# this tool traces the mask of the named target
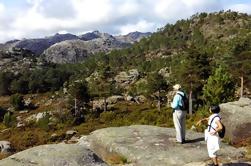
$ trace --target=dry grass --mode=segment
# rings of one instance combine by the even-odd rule
[[[12,129],[7,131],[0,134],[0,139],[2,140],[6,140],[10,142],[11,142],[11,146],[14,148],[14,152],[18,152],[34,146],[45,144],[49,143],[50,133],[38,128],[32,128],[18,129],[14,128]]]
[[[251,161],[251,143],[250,145],[246,147],[247,151],[246,158]]]
[[[11,155],[12,154],[8,154],[0,153],[0,160],[1,160]]]
[[[11,106],[9,100],[10,100],[10,96],[0,96],[0,106],[4,108],[7,108]]]
[[[112,154],[112,155],[107,156],[105,160],[105,161],[111,165],[124,164],[128,163],[127,159],[124,157],[116,154]]]

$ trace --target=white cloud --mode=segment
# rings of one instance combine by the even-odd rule
[[[0,3],[0,17],[4,11],[5,7],[4,5]]]
[[[68,32],[76,34],[94,30],[98,30],[114,34],[125,34],[134,31],[156,31],[156,29],[168,23],[173,23],[179,19],[184,18],[188,18],[192,15],[198,12],[207,12],[218,11],[224,9],[230,9],[250,13],[251,9],[251,4],[250,3],[237,4],[233,2],[229,6],[223,3],[226,0],[49,0],[26,0],[21,2],[18,0],[12,0],[12,3],[7,5],[4,2],[0,3],[0,42],[1,42],[15,38],[30,38],[47,36],[59,32]],[[16,1],[20,2],[14,7]]]
[[[234,11],[237,11],[250,14],[251,12],[251,3],[247,4],[236,4],[228,6],[227,5],[227,9],[230,9]]]
[[[126,0],[128,1],[124,1],[120,4],[121,5],[117,7],[118,13],[122,16],[126,16],[136,14],[140,11],[140,4],[136,2],[133,0]]]
[[[73,5],[76,12],[77,17],[75,18],[76,20],[76,22],[83,23],[95,23],[100,22],[109,21],[109,14],[112,10],[111,5],[110,7],[111,3],[109,0],[72,0]]]
[[[187,9],[185,5],[182,1],[172,0],[167,0],[169,1],[163,0],[158,0],[158,2],[154,9],[154,10],[157,15],[158,16],[164,19],[171,20],[176,20],[178,18],[183,18],[185,16],[190,14],[190,13]]]
[[[199,12],[209,12],[218,11],[222,9],[222,5],[221,5],[220,1],[214,0],[158,0],[158,1],[155,6],[154,10],[157,16],[158,16],[170,22],[173,22],[179,20],[177,19],[182,19],[187,18],[192,15]]]
[[[155,23],[148,22],[144,20],[142,20],[135,24],[129,24],[122,26],[118,29],[120,29],[120,34],[123,34],[124,35],[134,31],[147,32],[151,31],[153,28],[157,28],[155,27]]]
[[[5,17],[5,6],[4,5],[0,3],[0,36],[3,36],[4,34],[5,27],[3,23],[4,23]]]

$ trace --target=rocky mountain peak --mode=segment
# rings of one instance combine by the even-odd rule
[[[136,33],[131,33],[130,36],[132,37],[122,37],[124,36],[117,37],[112,35],[108,33],[103,33],[97,30],[94,30],[96,31],[86,33],[82,35],[78,36],[69,33],[63,34],[56,33],[55,35],[42,38],[25,39],[19,40],[14,40],[8,41],[4,44],[0,44],[0,50],[10,50],[15,47],[16,48],[20,48],[24,49],[29,50],[38,56],[40,55],[53,45],[64,41],[72,40],[76,40],[89,41],[94,43],[88,45],[95,45],[97,46],[93,48],[101,48],[103,49],[98,49],[100,51],[106,51],[108,50],[127,47],[132,43],[139,40],[138,37],[141,38],[143,33],[138,32]],[[97,52],[97,50],[97,49],[94,50],[89,50],[89,52]],[[110,47],[108,48],[104,48],[104,46]],[[127,43],[125,44],[120,44],[122,43]]]
[[[149,32],[145,33],[140,32],[136,31],[134,32],[129,33],[126,35],[120,35],[115,37],[116,39],[122,42],[130,43],[139,42],[142,38],[147,37],[149,37],[152,33]]]

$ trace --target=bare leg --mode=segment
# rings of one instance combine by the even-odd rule
[[[213,157],[215,158],[211,158],[215,166],[218,166],[218,162],[217,157]]]

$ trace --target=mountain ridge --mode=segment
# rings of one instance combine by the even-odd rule
[[[75,40],[79,39],[80,40],[87,41],[99,38],[113,38],[121,42],[129,43],[133,43],[139,40],[139,38],[146,37],[150,35],[152,33],[148,32],[147,33],[137,32],[132,32],[126,35],[119,35],[119,37],[106,33],[102,33],[96,30],[96,31],[85,33],[87,34],[79,35],[75,35],[70,33],[62,34],[56,33],[55,35],[42,38],[34,38],[19,40],[11,40],[0,44],[0,49],[5,47],[9,48],[10,47],[16,47],[20,48],[27,49],[38,55],[42,54],[45,50],[54,44],[64,41],[69,40]],[[136,36],[133,34],[137,34],[138,37],[131,38],[130,36],[132,35]],[[130,38],[130,40],[127,39]]]

